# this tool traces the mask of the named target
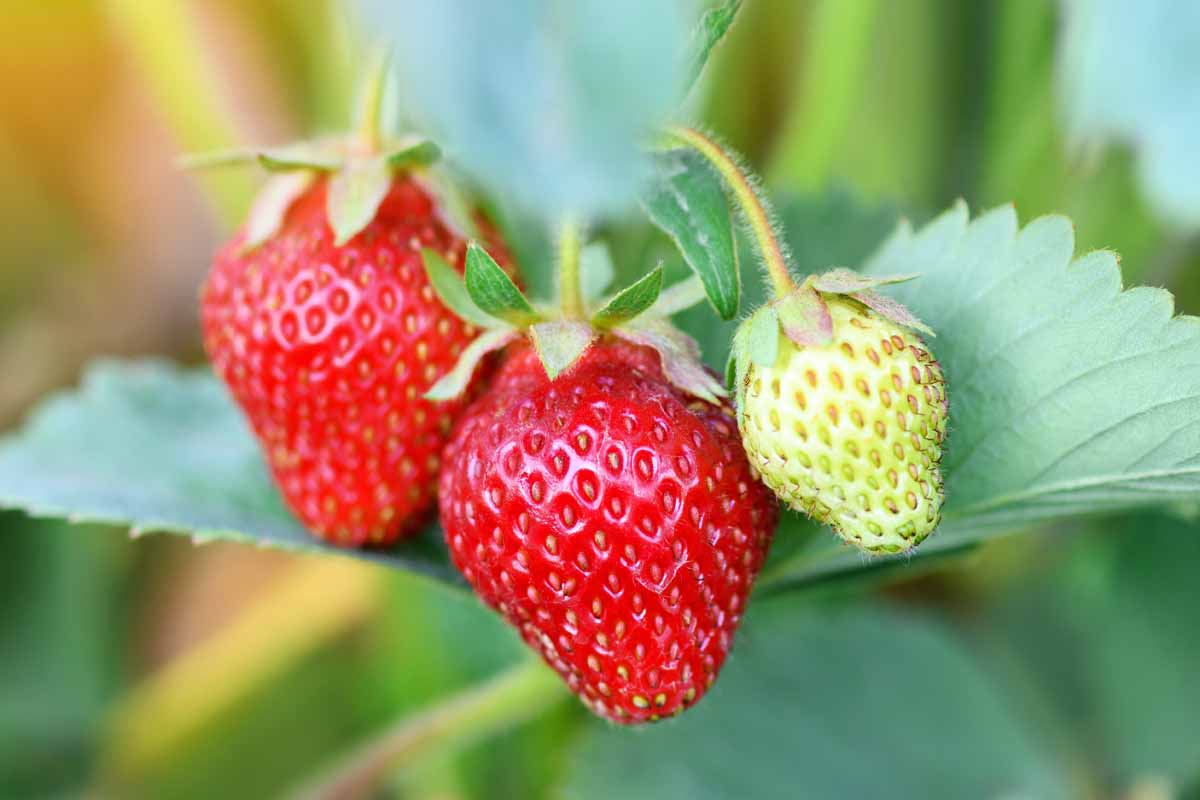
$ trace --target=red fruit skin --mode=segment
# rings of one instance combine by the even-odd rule
[[[440,221],[433,198],[412,178],[398,177],[372,222],[344,246],[336,246],[326,213],[326,183],[322,180],[293,204],[279,232],[257,248],[243,253],[244,231],[219,251],[202,292],[201,311],[205,347],[212,364],[243,410],[263,448],[272,473],[290,508],[314,534],[337,545],[387,544],[417,530],[433,508],[441,449],[464,402],[431,402],[422,398],[424,391],[449,370],[477,332],[442,305],[427,280],[419,250],[429,246],[462,270],[466,243]]]
[[[650,721],[676,713],[700,698],[715,679],[727,655],[754,580],[765,559],[778,518],[777,500],[753,473],[741,447],[732,411],[685,395],[664,381],[657,353],[611,338],[594,345],[573,368],[550,383],[531,347],[516,345],[487,391],[460,417],[446,452],[440,486],[440,514],[452,559],[483,600],[510,621],[595,713],[620,724]]]

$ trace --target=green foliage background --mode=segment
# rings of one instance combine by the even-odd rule
[[[863,562],[796,517],[787,522],[734,654],[712,695],[692,713],[641,732],[609,728],[566,701],[484,742],[434,755],[390,778],[382,791],[394,797],[1103,797],[1200,791],[1200,634],[1195,480],[1195,323],[1168,322],[1168,298],[1145,290],[1118,296],[1113,257],[1069,258],[1101,247],[1120,253],[1123,283],[1170,287],[1178,312],[1200,313],[1200,255],[1186,182],[1194,165],[1147,148],[1189,125],[1173,97],[1196,73],[1174,60],[1179,77],[1139,67],[1115,96],[1137,96],[1138,114],[1103,116],[1085,90],[1062,97],[1112,38],[1102,2],[965,4],[946,0],[750,0],[689,101],[689,113],[741,152],[767,182],[799,271],[866,264],[902,216],[923,225],[962,197],[975,212],[1012,202],[1023,226],[1044,213],[1066,213],[1075,227],[1041,222],[1018,236],[1003,209],[970,226],[952,211],[927,231],[879,252],[869,269],[928,273],[903,296],[944,335],[935,348],[951,374],[957,441],[983,441],[988,462],[950,473],[963,524],[950,523],[913,562]],[[287,650],[266,631],[220,665],[256,664],[285,653],[254,685],[172,734],[165,706],[130,714],[138,689],[238,623],[304,560],[169,536],[130,542],[120,526],[179,529],[205,539],[247,532],[298,548],[312,545],[274,497],[234,410],[212,381],[163,362],[92,367],[80,393],[29,410],[44,391],[78,383],[82,362],[102,353],[149,354],[200,364],[193,302],[207,257],[254,189],[249,176],[221,173],[196,184],[171,172],[172,152],[339,127],[356,62],[353,29],[332,5],[261,0],[210,4],[54,3],[13,13],[16,73],[0,90],[17,99],[33,85],[83,119],[0,111],[0,170],[25,202],[1,198],[0,369],[20,391],[0,395],[0,427],[22,430],[23,449],[0,449],[0,501],[78,517],[84,526],[0,514],[0,792],[3,796],[256,797],[280,795],[386,724],[483,681],[526,657],[515,636],[452,581],[433,537],[383,560],[417,572],[362,565],[346,579],[378,585],[367,606],[306,647]],[[553,152],[514,199],[492,196],[537,294],[553,284],[537,205],[571,196],[603,209],[630,186],[628,174],[554,184],[574,158],[622,158],[623,152]],[[604,223],[621,286],[663,259],[669,283],[687,272],[668,241],[635,208]],[[453,143],[485,159],[550,122],[506,109],[496,126],[427,114],[426,120],[485,139]],[[963,277],[1008,272],[1014,281],[988,297],[989,313],[952,324]],[[734,326],[700,306],[679,318],[720,366]],[[126,187],[130,174],[185,202],[132,231],[119,220],[151,207]],[[1135,20],[1123,27],[1127,52],[1153,46],[1163,20]],[[764,299],[751,252],[743,246],[743,311]],[[607,38],[587,29],[574,68],[587,72]],[[540,64],[538,50],[508,55],[483,47],[480,63]],[[64,295],[89,297],[99,323],[60,310]],[[630,118],[602,107],[600,129],[615,141]],[[648,86],[635,107],[648,118],[670,104]],[[514,181],[513,164],[481,163],[484,180]],[[1034,400],[1053,387],[1060,415],[1041,418]],[[139,157],[122,159],[105,124],[122,131]],[[56,74],[94,81],[91,105]],[[129,755],[139,735],[157,739],[150,759]],[[1200,29],[1181,16],[1172,28],[1186,44]],[[1041,478],[1048,490],[1034,498],[1009,496]],[[93,175],[75,149],[114,165]],[[181,691],[201,698],[221,676]],[[556,86],[532,94],[553,110]],[[660,52],[631,69],[660,70]],[[1154,478],[1129,479],[1135,465],[1152,468]],[[1095,376],[1094,384],[1068,382],[1073,370]],[[151,303],[128,304],[133,286]]]

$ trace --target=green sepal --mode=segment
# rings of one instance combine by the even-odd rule
[[[706,296],[704,285],[698,276],[692,275],[682,281],[678,282],[663,290],[651,308],[646,312],[647,316],[666,318],[692,307],[705,300]]]
[[[820,292],[834,294],[851,294],[885,285],[902,283],[921,277],[917,274],[912,274],[882,277],[873,277],[865,276],[846,268],[836,268],[825,273],[809,278],[807,283]]]
[[[451,173],[444,162],[422,171],[417,180],[436,200],[436,210],[441,221],[459,237],[470,240],[480,238],[480,233],[476,224],[473,205],[468,194],[462,189],[462,182]]]
[[[506,322],[490,315],[481,310],[470,297],[462,277],[440,254],[429,248],[423,248],[421,254],[427,276],[435,292],[444,305],[466,322],[484,328],[510,327]]]
[[[614,330],[614,334],[628,341],[651,348],[659,354],[664,375],[671,384],[693,396],[715,404],[728,395],[721,383],[705,369],[700,360],[700,349],[695,340],[664,320],[643,318],[631,324]]]
[[[750,360],[762,367],[769,368],[774,366],[778,358],[779,350],[780,320],[774,307],[767,305],[755,312],[740,329],[745,331],[744,340],[744,353]]]
[[[608,246],[600,241],[585,245],[581,250],[579,258],[581,292],[586,303],[591,303],[601,298],[612,282],[615,276],[615,270]]]
[[[364,229],[374,218],[392,183],[392,172],[383,158],[376,157],[353,161],[331,177],[327,197],[327,212],[329,223],[335,235],[335,245],[343,245]]]
[[[333,139],[327,139],[310,142],[299,142],[273,147],[259,148],[256,153],[256,159],[263,168],[270,172],[285,172],[306,169],[322,172],[335,172],[346,166],[346,161],[343,144]]]
[[[937,334],[897,300],[870,290],[864,290],[849,295],[850,297],[866,306],[879,315],[899,325],[922,333],[934,338]]]
[[[393,170],[402,170],[417,167],[424,167],[437,162],[442,156],[442,150],[431,140],[419,139],[404,144],[396,148],[391,148],[385,156],[388,166]]]
[[[272,175],[266,182],[254,200],[245,222],[245,236],[242,246],[242,252],[248,252],[256,248],[276,234],[283,222],[292,204],[307,191],[315,178],[313,171],[301,171]]]
[[[629,321],[639,316],[652,307],[661,294],[663,281],[663,269],[660,264],[652,271],[608,300],[592,317],[592,323],[601,328],[610,328]]]
[[[588,323],[566,320],[557,320],[533,324],[529,330],[531,339],[548,378],[552,381],[569,368],[579,359],[597,337],[598,333]]]
[[[456,399],[466,390],[480,362],[485,356],[502,348],[521,335],[516,329],[505,327],[488,330],[477,337],[464,349],[452,370],[440,378],[424,395],[425,399],[438,401]]]
[[[499,318],[517,326],[523,326],[538,320],[538,315],[512,280],[497,263],[478,243],[471,242],[466,253],[465,285],[471,299],[478,308],[488,315]]]
[[[830,343],[833,339],[832,318],[827,304],[815,289],[806,284],[791,292],[773,303],[779,322],[786,336],[794,343],[801,346],[822,346]]]

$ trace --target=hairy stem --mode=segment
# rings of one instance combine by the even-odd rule
[[[561,311],[565,319],[577,320],[586,317],[580,279],[580,256],[582,245],[582,232],[578,221],[572,217],[568,217],[562,224],[559,239],[559,266]]]
[[[565,688],[557,675],[539,660],[529,659],[488,682],[454,696],[444,703],[401,721],[354,751],[328,774],[300,792],[297,797],[306,800],[352,800],[367,796],[391,771],[410,764],[435,752],[441,753],[498,732],[531,718],[567,696]]]
[[[732,192],[755,241],[767,273],[777,296],[781,297],[796,289],[789,271],[787,260],[766,201],[759,193],[752,181],[739,165],[736,158],[705,134],[694,129],[680,126],[672,126],[666,131],[671,137],[693,148],[707,159],[718,171]]]

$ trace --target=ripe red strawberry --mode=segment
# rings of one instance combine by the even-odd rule
[[[461,416],[446,452],[440,487],[440,512],[452,559],[485,602],[502,613],[596,713],[620,723],[644,722],[679,712],[703,695],[724,663],[754,580],[764,560],[778,517],[777,501],[753,473],[741,447],[731,409],[695,399],[666,382],[655,351],[607,336],[591,346],[569,370],[551,382],[532,347],[518,343],[486,392]]]
[[[386,544],[414,530],[433,505],[440,452],[463,402],[432,402],[421,397],[427,388],[451,368],[476,331],[441,305],[428,281],[419,251],[432,247],[461,271],[466,243],[443,223],[433,198],[415,179],[396,177],[371,222],[340,247],[327,220],[327,181],[319,180],[293,202],[276,233],[259,246],[246,250],[244,230],[218,254],[201,297],[205,346],[216,372],[225,380],[265,449],[272,472],[290,507],[313,532],[337,545]]]

